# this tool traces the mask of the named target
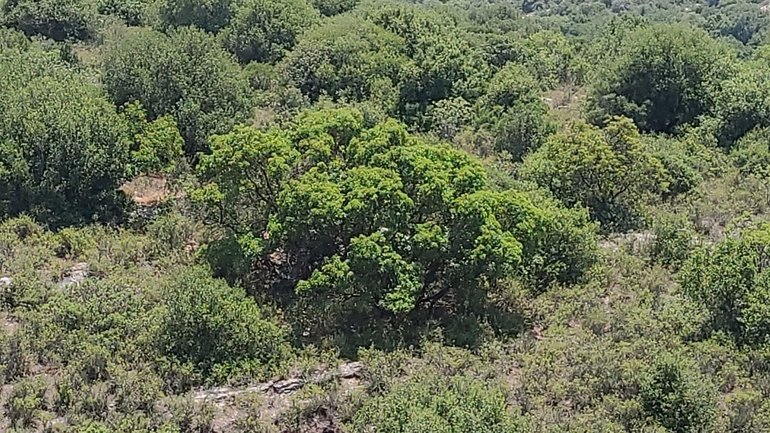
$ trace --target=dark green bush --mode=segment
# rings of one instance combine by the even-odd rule
[[[212,278],[202,269],[186,269],[168,277],[160,289],[164,307],[161,318],[157,340],[162,354],[174,357],[183,362],[190,362],[204,374],[209,374],[216,369],[229,366],[235,368],[244,363],[256,363],[257,373],[265,374],[278,368],[287,356],[289,348],[286,343],[287,334],[284,328],[267,318],[254,301],[246,296],[242,289],[229,287],[225,282]]]
[[[85,40],[94,36],[96,29],[97,6],[93,0],[4,0],[0,21],[3,25],[20,30],[29,36],[42,35],[57,41],[62,41],[71,38]]]
[[[117,189],[126,178],[131,137],[125,121],[108,101],[100,88],[51,56],[36,49],[20,52],[12,49],[0,51],[0,216],[14,216],[24,212],[55,226],[95,220],[110,220],[121,215],[125,199]]]
[[[146,109],[147,118],[152,122],[166,115],[172,115],[185,142],[185,154],[192,158],[197,152],[207,150],[210,135],[227,131],[235,124],[246,119],[252,106],[251,96],[248,85],[235,60],[220,47],[214,37],[194,28],[183,28],[171,31],[168,35],[148,30],[138,31],[122,39],[106,53],[102,69],[104,85],[116,105],[138,102]]]
[[[643,380],[640,389],[640,393],[645,413],[673,433],[687,433],[708,431],[713,422],[716,415],[714,411],[715,390],[710,383],[698,373],[694,366],[689,365],[684,361],[675,357],[668,356],[657,362]]]
[[[687,26],[650,25],[631,32],[620,39],[620,46],[615,55],[607,55],[605,62],[598,69],[599,74],[593,84],[589,99],[592,110],[590,116],[595,123],[603,123],[616,114],[632,118],[642,131],[663,132],[672,132],[680,126],[694,121],[710,108],[712,91],[719,81],[727,76],[730,56],[728,51],[702,31],[692,29]]]

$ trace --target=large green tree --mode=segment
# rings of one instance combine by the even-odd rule
[[[406,133],[405,128],[392,120],[366,130],[360,113],[346,109],[307,112],[298,118],[295,127],[261,132],[245,126],[212,141],[212,154],[202,157],[198,172],[204,186],[191,196],[207,209],[210,220],[230,229],[244,253],[251,256],[261,285],[287,289],[308,300],[315,317],[329,319],[328,327],[355,316],[351,326],[359,326],[377,318],[402,317],[447,302],[453,305],[484,305],[485,290],[502,279],[519,276],[542,288],[552,281],[574,281],[590,263],[593,252],[587,243],[593,230],[583,214],[571,213],[552,204],[538,207],[529,195],[514,191],[491,191],[482,166],[475,159],[446,145],[430,145]]]

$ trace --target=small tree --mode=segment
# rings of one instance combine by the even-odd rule
[[[248,115],[252,102],[248,84],[236,61],[222,49],[212,36],[193,28],[182,28],[167,35],[149,30],[139,31],[122,40],[107,52],[102,69],[105,88],[116,105],[139,102],[145,109],[149,122],[168,115],[173,117],[185,142],[185,154],[191,156],[206,150],[209,136],[214,133],[224,133]]]
[[[641,207],[648,195],[662,191],[666,186],[665,170],[659,160],[648,153],[641,142],[639,133],[631,120],[623,118],[615,118],[604,130],[593,127],[582,121],[573,122],[566,131],[551,136],[544,146],[526,158],[520,172],[522,178],[533,181],[549,190],[567,206],[581,205],[588,208],[593,218],[602,223],[604,231],[627,229],[637,223],[642,211]]]
[[[694,121],[708,110],[712,103],[711,92],[718,82],[727,76],[730,53],[701,30],[695,30],[682,26],[653,25],[636,30],[623,37],[617,56],[608,56],[598,69],[599,73],[591,90],[589,99],[591,110],[590,116],[595,123],[602,123],[615,115],[630,116],[642,131],[673,132],[677,127]]]

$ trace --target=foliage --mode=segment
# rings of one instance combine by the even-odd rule
[[[185,269],[182,273],[170,276],[160,289],[165,308],[162,312],[157,340],[162,354],[174,357],[182,363],[189,362],[205,375],[224,368],[237,369],[244,363],[252,363],[257,369],[276,368],[287,354],[288,348],[285,344],[286,331],[264,317],[255,303],[241,290],[228,287],[226,283],[210,278],[203,269]]]
[[[711,104],[711,92],[716,83],[727,76],[729,53],[704,32],[690,29],[683,26],[670,26],[652,25],[629,33],[622,41],[617,56],[608,56],[599,69],[590,93],[591,119],[598,124],[614,114],[632,118],[642,131],[672,132],[682,125],[690,123],[706,112]]]
[[[484,129],[488,129],[492,132],[496,150],[508,152],[514,159],[519,160],[527,153],[540,147],[551,133],[555,132],[555,126],[547,117],[548,108],[540,98],[538,81],[521,65],[509,63],[495,75],[485,93],[477,102],[474,108],[478,117],[477,123]]]
[[[516,4],[499,0],[389,1],[317,0],[0,0],[0,363],[4,420],[0,430],[93,433],[208,433],[217,430],[307,432],[311,431],[744,432],[770,432],[770,321],[767,261],[770,178],[768,172],[767,5],[751,0],[528,0]]]
[[[149,14],[149,10],[152,2],[149,0],[100,0],[98,4],[98,10],[100,14],[107,15],[114,15],[124,20],[126,24],[133,26],[137,26],[145,23]]]
[[[147,122],[145,113],[141,106],[136,104],[129,104],[124,111],[124,115],[128,118],[134,137],[134,143],[132,149],[133,174],[149,174],[161,172],[169,173],[174,170],[176,160],[182,156],[184,142],[177,128],[176,123],[172,117],[167,115],[159,118],[152,122]]]
[[[354,317],[404,317],[407,313],[435,306],[440,301],[453,298],[456,304],[484,302],[484,287],[528,269],[522,263],[540,262],[543,268],[531,267],[532,274],[568,280],[581,274],[592,253],[581,246],[570,255],[549,242],[567,240],[560,235],[569,223],[591,230],[585,219],[573,217],[556,205],[539,208],[524,194],[514,191],[490,191],[481,165],[472,158],[445,145],[430,145],[408,135],[401,125],[391,121],[363,130],[361,113],[345,109],[305,112],[291,129],[274,129],[265,133],[244,127],[212,141],[213,154],[202,157],[198,173],[205,186],[193,193],[212,219],[237,235],[255,258],[256,271],[265,279],[283,275],[272,286],[290,288],[303,298],[309,298],[308,308],[321,307],[324,319],[333,322]]]
[[[5,0],[2,4],[2,13],[0,17],[0,24],[20,30],[29,36],[42,35],[55,40],[60,41],[72,38],[83,40],[91,38],[95,32],[97,8],[95,3],[91,0]]]
[[[233,0],[216,0],[203,2],[192,0],[162,0],[160,4],[159,16],[161,24],[164,30],[170,28],[192,26],[197,27],[208,32],[215,32],[224,28],[228,25],[233,13]]]
[[[714,133],[720,146],[730,148],[736,141],[756,126],[770,126],[770,90],[767,86],[767,60],[756,60],[741,65],[738,71],[715,87],[714,105],[710,110],[716,124]],[[758,52],[756,56],[762,59],[762,54]]]
[[[290,83],[298,88],[314,102],[323,94],[335,99],[345,99],[351,101],[363,101],[371,98],[387,109],[393,110],[395,102],[390,99],[398,95],[396,87],[402,70],[409,61],[406,56],[403,39],[375,25],[352,16],[342,15],[328,20],[321,26],[316,29],[308,31],[300,40],[298,45],[279,66],[279,74],[285,76]]]
[[[357,6],[360,0],[314,0],[310,3],[325,16],[331,16],[338,15],[351,10]]]
[[[640,140],[639,133],[629,119],[615,118],[603,131],[580,121],[571,123],[568,130],[553,135],[541,149],[526,158],[520,173],[522,178],[531,180],[548,189],[568,206],[580,205],[588,208],[593,218],[602,223],[604,231],[623,230],[632,227],[639,216],[646,196],[660,192],[665,188],[665,170],[658,160],[647,152]]]
[[[653,231],[655,238],[650,252],[653,259],[658,260],[661,264],[677,269],[685,262],[694,248],[697,240],[697,236],[694,229],[694,225],[683,216],[666,214],[654,220],[653,227]]]
[[[371,399],[357,412],[353,421],[353,431],[360,432],[368,431],[371,426],[377,426],[378,431],[387,432],[418,431],[447,432],[465,431],[470,432],[511,432],[526,431],[526,427],[512,417],[507,411],[505,394],[500,388],[484,384],[470,377],[446,377],[433,373],[416,375],[407,382],[399,385],[382,396]]]
[[[745,135],[738,141],[731,152],[731,156],[735,164],[744,176],[756,176],[762,178],[767,178],[770,174],[767,170],[770,165],[770,143],[767,128],[756,128]]]
[[[761,344],[766,342],[768,329],[766,310],[768,274],[766,269],[768,237],[767,227],[763,225],[756,228],[742,230],[740,238],[727,238],[712,247],[704,247],[695,252],[685,264],[680,275],[680,283],[684,292],[709,310],[711,317],[711,329],[717,331],[721,330],[730,333],[741,343]]]
[[[242,63],[248,63],[252,61],[265,62],[274,62],[281,58],[286,50],[290,50],[295,45],[300,34],[317,21],[316,11],[303,0],[244,0],[239,4],[223,34],[224,46],[230,51],[235,54]]]
[[[167,35],[148,30],[140,30],[123,39],[107,52],[102,69],[104,85],[116,105],[138,102],[144,107],[148,120],[154,121],[166,115],[173,117],[185,142],[185,154],[190,157],[208,148],[208,139],[211,134],[227,132],[234,123],[245,120],[251,107],[248,85],[234,60],[220,48],[213,38],[199,30],[188,28],[182,28]]]
[[[670,356],[662,359],[655,364],[642,383],[640,393],[645,412],[669,431],[683,433],[706,430],[713,421],[714,416],[713,407],[714,390],[709,388],[708,384],[697,372],[693,366],[689,366],[680,360]]]
[[[0,215],[11,216],[26,212],[55,226],[97,219],[108,220],[120,214],[122,205],[117,188],[126,177],[129,158],[129,132],[127,126],[99,88],[48,54],[32,49],[25,51],[10,49],[0,51],[0,145],[3,155],[0,160]]]

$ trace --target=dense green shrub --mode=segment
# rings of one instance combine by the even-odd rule
[[[140,30],[122,39],[106,53],[102,69],[104,85],[116,105],[138,102],[145,108],[148,120],[153,121],[170,114],[175,121],[185,142],[185,152],[188,157],[208,148],[208,139],[211,134],[227,132],[233,124],[246,120],[252,105],[248,84],[234,59],[223,50],[212,36],[193,28],[182,28],[167,35],[149,30]]]
[[[4,410],[10,422],[11,426],[16,427],[28,428],[32,427],[39,418],[40,412],[46,406],[45,395],[45,382],[38,378],[36,379],[25,379],[14,386],[11,393],[6,400]]]
[[[770,62],[765,48],[757,51],[758,60],[737,64],[737,70],[727,79],[714,86],[712,90],[714,103],[709,109],[713,124],[712,129],[720,146],[729,149],[743,136],[756,127],[765,127],[770,125],[770,87],[768,87],[768,78],[767,68]]]
[[[209,32],[216,32],[223,29],[228,25],[233,13],[234,0],[216,0],[203,2],[195,0],[162,0],[160,4],[159,16],[161,25],[164,30],[171,28],[179,27],[194,26]]]
[[[684,265],[679,277],[684,292],[709,310],[711,317],[711,326],[713,330],[721,330],[731,333],[740,343],[766,344],[770,327],[766,310],[767,302],[770,298],[767,259],[770,243],[767,226],[762,225],[757,228],[748,228],[741,231],[739,237],[729,237],[712,246],[703,247],[693,253]]]
[[[71,38],[83,40],[91,38],[95,32],[97,8],[96,3],[91,0],[5,0],[2,5],[2,14],[0,14],[0,23],[6,26],[20,30],[29,36],[42,35],[57,41],[61,41]]]
[[[714,401],[715,391],[705,379],[697,372],[696,368],[674,357],[667,356],[656,363],[641,383],[640,393],[644,409],[648,416],[652,418],[671,432],[682,433],[708,431],[715,417],[714,408]]]
[[[696,247],[697,237],[692,223],[683,215],[677,215],[665,214],[655,219],[653,223],[653,233],[655,237],[652,243],[650,252],[653,259],[658,260],[662,265],[678,269],[687,259],[692,250]]]
[[[393,110],[398,94],[397,87],[401,71],[410,62],[406,56],[403,39],[371,23],[351,16],[344,15],[325,21],[323,25],[304,34],[296,48],[290,53],[278,67],[279,74],[286,77],[287,81],[298,88],[312,101],[318,100],[323,94],[335,99],[345,99],[351,101],[363,101],[371,98],[386,109]]]
[[[637,129],[629,119],[615,118],[603,131],[580,121],[571,123],[568,129],[550,137],[544,146],[526,158],[520,172],[522,178],[533,181],[550,191],[569,207],[579,205],[587,207],[592,217],[602,224],[602,231],[625,230],[638,224],[644,202],[647,196],[665,191],[666,173],[660,161],[648,152],[641,142]]]
[[[53,225],[71,224],[94,219],[108,220],[121,213],[121,193],[116,190],[126,178],[130,154],[131,135],[126,123],[100,89],[85,78],[57,61],[50,55],[33,48],[23,52],[12,49],[0,51],[0,171],[0,215],[11,216],[25,212]]]
[[[126,24],[133,26],[138,26],[143,24],[147,21],[148,9],[152,2],[149,0],[99,0],[98,9],[100,14],[117,16],[126,22]]]
[[[282,58],[285,52],[293,48],[302,32],[318,21],[317,12],[304,0],[242,0],[235,11],[229,25],[223,30],[223,45],[243,63],[248,63],[252,61],[265,62],[274,62]]]
[[[461,376],[449,377],[434,373],[418,374],[406,382],[398,385],[384,394],[367,401],[354,417],[352,425],[354,432],[367,432],[375,425],[378,431],[390,433],[428,431],[437,433],[464,432],[474,432],[502,433],[527,431],[526,425],[509,414],[506,402],[506,395],[500,387],[493,384],[485,383],[474,378]]]
[[[704,175],[708,173],[710,164],[709,157],[717,151],[687,138],[679,140],[663,135],[643,136],[645,146],[653,156],[659,160],[666,172],[667,189],[662,193],[664,198],[674,198],[694,190],[704,179]]]
[[[681,26],[651,25],[632,32],[623,38],[616,55],[608,55],[604,63],[598,69],[598,74],[590,91],[591,117],[595,123],[603,123],[611,116],[620,115],[632,118],[641,131],[672,132],[680,126],[694,121],[710,108],[712,89],[727,75],[730,56],[728,52],[704,32]]]
[[[238,368],[252,369],[251,373],[264,374],[279,367],[287,355],[286,330],[265,317],[253,300],[246,297],[242,289],[229,287],[225,282],[211,278],[203,269],[184,269],[166,280],[160,290],[164,308],[162,312],[157,341],[162,354],[174,357],[182,362],[189,362],[206,375],[213,371],[229,373],[233,371],[239,372]]]
[[[312,0],[311,4],[325,16],[334,16],[351,10],[357,6],[360,0]]]
[[[538,81],[521,65],[510,63],[493,76],[485,94],[481,96],[474,107],[478,117],[477,122],[481,128],[489,130],[493,134],[496,150],[508,152],[515,160],[519,160],[527,153],[540,147],[551,133],[555,132],[555,124],[547,117],[548,106],[541,100]]]
[[[766,178],[770,177],[770,173],[768,170],[770,167],[770,129],[766,128],[757,128],[744,135],[735,145],[731,153],[731,157],[743,176],[755,176],[761,178]]]

